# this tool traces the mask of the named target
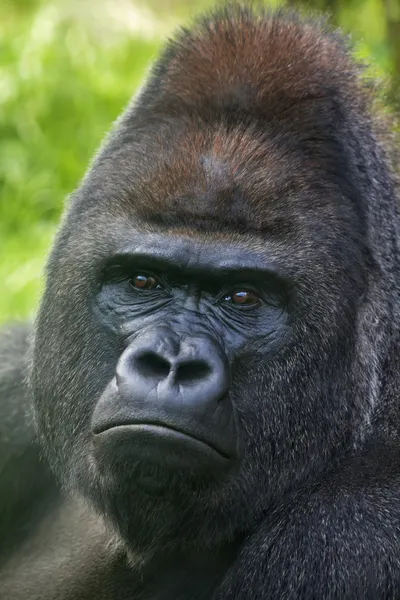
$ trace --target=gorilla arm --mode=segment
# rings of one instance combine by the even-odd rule
[[[18,325],[0,331],[0,598],[39,600],[68,599],[83,597],[89,584],[94,598],[107,597],[107,587],[102,578],[108,575],[105,557],[109,538],[100,520],[93,516],[81,502],[62,498],[58,485],[46,462],[41,459],[39,446],[36,440],[36,430],[30,404],[31,400],[26,381],[30,327]],[[101,597],[100,588],[106,595]],[[83,591],[79,585],[87,586]]]
[[[345,600],[385,598],[396,598],[400,596],[398,552],[400,544],[400,516],[398,512],[398,500],[400,492],[400,453],[389,446],[374,446],[373,450],[367,451],[362,458],[350,459],[338,474],[332,475],[313,489],[303,489],[270,515],[243,547],[238,558],[215,596],[215,600],[244,599],[262,600],[266,597],[293,600],[315,598],[316,589],[321,597]]]

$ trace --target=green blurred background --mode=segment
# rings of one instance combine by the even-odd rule
[[[199,9],[213,5],[212,0],[0,0],[0,322],[33,316],[40,292],[43,266],[66,197],[77,185],[95,149],[140,82],[161,44],[177,24],[186,20]],[[330,12],[333,23],[352,33],[357,43],[357,53],[373,61],[376,75],[387,80],[388,102],[393,107],[399,104],[400,74],[400,0],[276,0],[265,3],[270,5],[285,4]]]

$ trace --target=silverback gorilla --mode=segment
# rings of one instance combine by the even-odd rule
[[[55,479],[45,465],[18,475],[24,449],[3,450],[21,483],[21,511],[8,504],[1,555],[0,594],[6,600],[145,600],[400,599],[400,452],[399,363],[400,289],[399,213],[383,120],[377,117],[371,86],[352,57],[347,42],[323,24],[291,13],[240,8],[235,4],[200,19],[169,42],[142,89],[115,126],[66,211],[48,263],[46,285],[29,353],[29,395],[3,383],[3,411],[13,412],[13,402],[33,399],[34,418],[19,425],[28,441],[32,430]],[[20,489],[10,474],[1,485],[3,503]],[[19,332],[19,356],[26,355],[26,338]],[[35,442],[29,442],[28,456],[37,453]],[[22,358],[15,371],[22,381]]]

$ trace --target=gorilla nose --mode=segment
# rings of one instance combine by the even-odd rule
[[[177,384],[191,384],[195,385],[205,379],[213,372],[206,360],[200,359],[192,359],[178,358],[175,360],[167,359],[155,352],[146,350],[141,352],[135,358],[135,363],[136,372],[142,376],[150,378],[157,382],[169,377]]]
[[[118,447],[129,447],[146,461],[155,461],[193,468],[197,465],[207,466],[222,464],[236,455],[236,427],[235,414],[228,391],[229,387],[229,365],[223,350],[214,339],[203,337],[180,337],[174,332],[163,329],[145,332],[133,341],[120,357],[113,381],[109,384],[96,405],[92,417],[92,428],[98,448],[109,448],[108,443],[116,443]]]
[[[215,410],[217,404],[226,395],[229,385],[229,370],[227,362],[221,349],[215,342],[206,338],[187,338],[179,339],[175,335],[151,332],[139,339],[126,350],[121,357],[116,370],[116,382],[120,394],[127,399],[133,395],[138,399],[145,399],[147,407],[153,399],[158,409],[172,410],[174,407],[199,413],[210,410]]]

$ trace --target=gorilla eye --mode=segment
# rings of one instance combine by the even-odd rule
[[[261,300],[259,296],[255,292],[251,291],[242,290],[238,290],[231,294],[225,296],[225,300],[230,302],[236,305],[247,305],[247,306],[260,304]]]
[[[157,280],[153,277],[149,275],[143,274],[138,274],[130,279],[130,284],[134,289],[143,290],[149,290],[160,289],[161,287]]]

